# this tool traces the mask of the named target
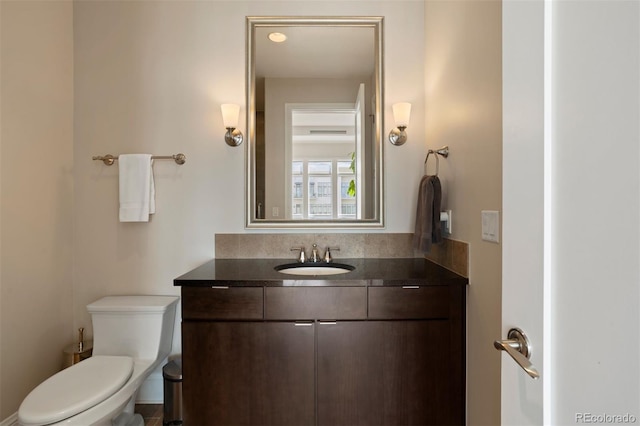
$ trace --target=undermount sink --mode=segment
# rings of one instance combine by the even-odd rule
[[[276,266],[274,269],[279,272],[284,274],[297,275],[314,276],[333,275],[347,273],[352,271],[356,268],[351,265],[336,263],[290,263]]]

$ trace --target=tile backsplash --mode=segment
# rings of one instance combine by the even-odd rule
[[[331,247],[334,258],[394,258],[421,257],[413,253],[412,244],[412,234],[370,233],[306,233],[294,234],[285,233],[281,234],[215,234],[216,258],[288,258],[295,259],[296,254],[291,251],[291,247],[305,247],[306,251],[310,253],[313,243],[317,244],[321,254],[327,246]]]
[[[400,258],[423,257],[423,255],[414,251],[412,245],[413,234],[407,233],[278,233],[274,234],[215,234],[215,241],[216,258],[222,259],[253,258],[264,258],[295,259],[297,254],[291,251],[291,247],[305,247],[306,251],[310,253],[313,243],[317,244],[321,255],[327,246],[331,247],[334,259],[347,258]],[[445,239],[441,244],[433,245],[431,253],[424,256],[428,259],[463,276],[468,277],[468,243]]]
[[[425,258],[432,261],[465,277],[469,277],[469,243],[458,241],[444,238],[442,243],[438,244],[433,244],[430,253],[426,254]]]

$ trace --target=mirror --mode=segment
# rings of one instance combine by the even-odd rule
[[[317,18],[273,17],[247,17],[247,24],[247,139],[246,228],[375,228],[383,226],[383,145],[381,136],[382,116],[382,17],[321,17]],[[269,38],[284,38],[283,42]]]

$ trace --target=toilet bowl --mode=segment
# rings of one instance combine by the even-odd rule
[[[54,375],[35,388],[23,401],[18,412],[18,423],[25,426],[62,425],[96,426],[109,425],[125,426],[141,425],[142,418],[134,413],[135,399],[139,388],[152,371],[168,356],[171,348],[176,308],[179,298],[174,296],[108,296],[86,306],[93,319],[94,339],[93,356]]]

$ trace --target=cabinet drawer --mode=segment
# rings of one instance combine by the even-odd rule
[[[449,318],[449,287],[425,287],[407,286],[405,287],[370,287],[368,292],[369,318],[378,319],[426,319]]]
[[[240,287],[222,288],[200,287],[182,287],[182,311],[183,319],[263,319],[263,287]]]
[[[366,319],[366,287],[270,287],[265,289],[265,319],[289,320],[304,319]]]

